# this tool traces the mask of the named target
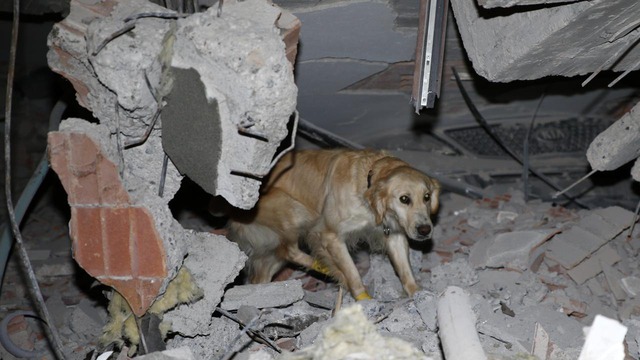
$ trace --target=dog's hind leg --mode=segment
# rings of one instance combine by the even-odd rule
[[[266,255],[250,259],[249,276],[249,282],[254,284],[261,283],[266,283],[270,282],[274,275],[285,266],[286,262],[274,255]]]

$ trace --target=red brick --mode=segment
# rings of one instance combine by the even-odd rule
[[[74,185],[72,191],[74,194],[76,204],[83,205],[96,205],[100,204],[100,198],[98,189],[97,164],[99,155],[97,146],[87,134],[71,133],[69,136],[69,167],[70,173],[75,179],[72,180]]]
[[[104,221],[103,224],[106,236],[105,243],[106,241],[105,254],[107,267],[104,275],[113,276],[123,276],[132,275],[131,254],[131,245],[130,241],[131,237],[130,211],[129,208],[103,208],[102,212]]]
[[[101,208],[84,208],[72,207],[72,214],[70,224],[70,231],[72,240],[73,256],[81,267],[91,275],[95,277],[103,274],[105,270],[104,255],[102,233]]]
[[[104,205],[110,205],[121,206],[129,203],[130,200],[128,194],[125,190],[121,180],[117,166],[111,161],[103,157],[98,164],[97,173],[98,174],[100,187],[99,188],[100,203]]]
[[[165,253],[163,243],[155,227],[155,224],[149,211],[145,208],[138,207],[132,209],[131,217],[134,224],[133,231],[134,245],[136,254],[137,262],[135,266],[137,275],[144,277],[151,277],[166,276]]]
[[[58,132],[50,132],[48,135],[48,155],[51,166],[58,176],[64,188],[68,195],[68,201],[70,205],[74,205],[76,203],[74,194],[71,190],[72,186],[71,182],[72,178],[71,174],[69,173],[68,156],[68,146],[66,133]]]

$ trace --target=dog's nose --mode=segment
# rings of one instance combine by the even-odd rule
[[[417,227],[417,231],[420,236],[426,236],[430,235],[432,230],[432,226],[428,224],[423,224],[425,225],[420,225]]]

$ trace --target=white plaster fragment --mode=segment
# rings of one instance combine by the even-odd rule
[[[578,360],[623,360],[625,357],[624,344],[623,342],[628,328],[615,320],[607,318],[597,314],[592,325],[587,331],[586,327],[584,332],[588,331],[583,349]]]

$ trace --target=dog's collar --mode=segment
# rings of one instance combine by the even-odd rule
[[[385,224],[383,224],[383,232],[385,236],[389,236],[390,232],[390,228]]]

